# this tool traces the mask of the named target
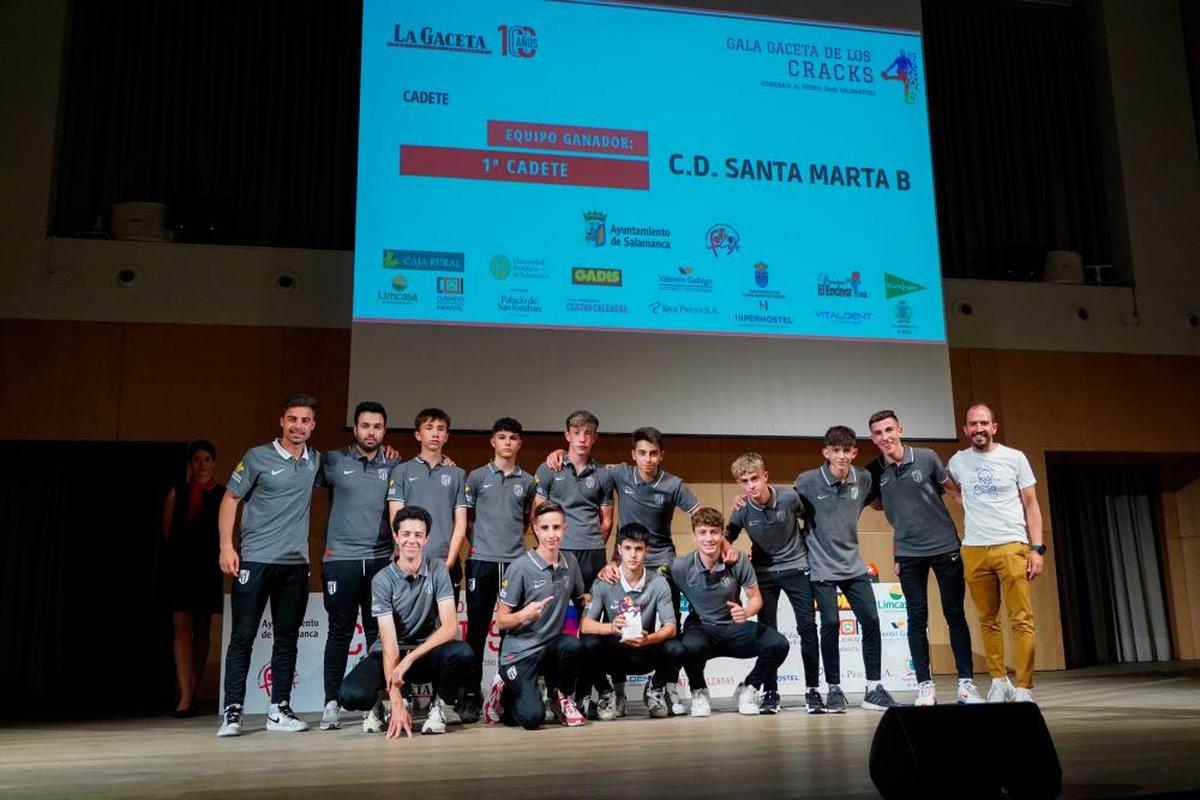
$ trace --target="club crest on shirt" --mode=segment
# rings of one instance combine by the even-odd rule
[[[441,479],[441,484],[445,487],[449,486],[451,482],[451,476],[447,474],[441,476],[440,481]]]
[[[922,482],[923,478],[923,472],[918,468],[914,468],[911,473],[911,475],[913,482],[918,483]]]
[[[654,500],[655,504],[660,506],[664,504],[664,495],[660,493],[656,493],[654,496]]]
[[[850,495],[851,500],[857,500],[859,496],[859,487],[856,485],[851,488]]]
[[[513,492],[515,496],[519,497],[523,497],[525,493],[525,489],[524,485],[520,484],[516,484],[513,488]]]
[[[387,477],[388,469],[382,468],[377,470],[377,472],[379,479],[386,481]]]
[[[468,592],[474,592],[476,588],[476,579],[471,577],[468,581],[468,589],[467,587]]]
[[[585,486],[588,490],[594,488],[595,484],[595,480],[593,476],[588,476],[585,480]]]
[[[239,570],[238,580],[239,584],[244,585],[248,583],[249,577],[249,571],[250,570],[246,569]]]
[[[331,580],[327,582],[327,593],[330,595],[334,595],[337,590],[337,580]]]

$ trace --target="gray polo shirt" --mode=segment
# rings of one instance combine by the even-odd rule
[[[280,444],[277,439],[270,443],[252,448],[245,453],[233,472],[227,486],[228,493],[245,501],[241,521],[240,557],[242,561],[275,564],[305,564],[309,563],[308,542],[312,491],[318,472],[319,452],[307,446],[301,459],[293,458]]]
[[[536,471],[537,494],[539,498],[553,500],[564,508],[567,526],[562,548],[572,550],[604,549],[605,544],[600,532],[601,508],[613,505],[613,479],[609,469],[592,460],[578,473],[573,464],[564,458],[563,468],[554,472],[543,462]]]
[[[535,550],[528,550],[525,554],[509,565],[505,572],[497,600],[514,610],[519,610],[531,602],[553,596],[553,601],[547,604],[539,618],[506,631],[502,639],[500,651],[500,666],[539,654],[545,646],[562,632],[567,609],[570,604],[581,605],[585,589],[577,562],[571,554],[560,551],[558,564],[552,568]]]
[[[453,531],[455,508],[466,507],[465,484],[465,471],[458,467],[450,467],[440,463],[432,467],[418,456],[392,467],[387,495],[388,501],[400,501],[406,506],[413,505],[421,507],[430,513],[433,523],[424,552],[429,556],[445,559],[449,553],[450,542]]]
[[[942,484],[949,478],[942,463],[933,450],[905,446],[901,463],[893,463],[882,454],[867,466],[874,480],[869,501],[880,498],[887,518],[894,531],[894,555],[900,557],[917,557],[934,556],[957,551],[960,546],[957,531],[942,498]]]
[[[699,505],[699,501],[683,481],[678,477],[661,470],[652,481],[642,479],[635,464],[621,463],[609,467],[613,480],[614,490],[618,497],[618,530],[629,523],[640,523],[650,531],[651,536],[645,562],[647,567],[656,567],[668,563],[675,555],[675,548],[670,533],[675,507],[691,514]]]
[[[385,458],[380,449],[370,461],[361,454],[355,445],[345,449],[324,453],[316,484],[330,489],[330,506],[323,561],[371,559],[391,556],[394,549],[387,516],[387,495],[389,472],[398,462]]]
[[[812,580],[829,582],[849,579],[865,574],[866,566],[859,551],[857,526],[858,518],[870,495],[871,477],[869,471],[851,466],[845,481],[835,481],[826,463],[819,468],[807,471],[797,477],[795,487],[803,502],[808,532],[806,538]]]
[[[796,569],[804,570],[808,568],[807,548],[796,517],[804,512],[799,495],[791,487],[771,487],[771,498],[762,506],[747,498],[745,506],[732,512],[727,525],[727,539],[735,542],[742,530],[747,531],[752,543],[751,562],[756,572],[779,572]]]
[[[474,510],[470,554],[470,560],[493,562],[508,562],[520,557],[525,550],[525,532],[534,491],[534,477],[517,466],[507,475],[492,461],[470,472],[466,479],[465,494],[467,507]]]
[[[632,585],[627,582],[622,571],[617,582],[611,584],[598,580],[593,583],[590,599],[584,614],[592,620],[610,622],[620,614],[640,612],[643,630],[648,634],[667,624],[675,622],[670,586],[664,576],[656,570],[645,568],[640,582]]]
[[[703,624],[734,624],[726,602],[741,604],[741,589],[757,586],[757,577],[746,556],[740,553],[737,562],[728,565],[719,559],[711,571],[706,569],[700,559],[699,550],[690,554],[673,559],[669,567],[672,580],[687,598],[692,612]]]
[[[376,573],[371,584],[372,596],[371,613],[374,618],[393,616],[398,642],[402,645],[416,645],[428,638],[439,626],[438,604],[444,599],[454,599],[453,586],[444,559],[424,556],[415,575],[410,575],[395,562]],[[376,641],[370,652],[381,652],[383,648],[381,641]]]

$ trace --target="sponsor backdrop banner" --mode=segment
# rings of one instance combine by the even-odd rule
[[[594,2],[454,2],[365,0],[363,23],[360,138],[353,316],[358,320],[939,342],[945,339],[920,32],[687,9]]]
[[[327,621],[321,593],[312,593],[309,600],[299,640],[297,666],[291,702],[298,712],[320,712],[324,704],[323,679],[323,658]],[[874,584],[881,622],[883,683],[891,691],[915,690],[916,682],[906,638],[906,606],[899,584]],[[272,625],[269,607],[260,625],[253,652],[247,682],[245,714],[264,714],[267,710],[272,682],[270,664]],[[861,634],[844,596],[838,594],[841,617],[840,641],[842,685],[849,693],[859,692],[865,680],[861,650]],[[780,692],[785,695],[798,695],[804,692],[803,669],[800,656],[800,644],[791,608],[785,597],[780,598],[778,621],[791,646],[788,657],[780,669]],[[751,661],[725,658],[709,661],[706,675],[712,697],[730,697],[736,684],[750,671]],[[496,671],[499,642],[498,633],[493,621],[484,660],[483,688],[489,686]],[[366,654],[362,629],[359,625],[349,648],[348,671]],[[225,652],[229,639],[231,614],[227,594],[222,627],[222,707]],[[630,697],[640,697],[640,690],[633,691],[645,681],[642,676],[629,676]],[[465,637],[466,615],[461,602],[459,611],[460,637]],[[680,672],[681,692],[687,697],[687,676]],[[427,694],[427,687],[417,686],[418,702]]]

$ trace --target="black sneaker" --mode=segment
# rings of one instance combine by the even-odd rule
[[[762,695],[759,705],[759,715],[771,715],[778,714],[780,710],[780,697],[777,691],[773,690],[765,690]]]
[[[825,708],[827,713],[840,714],[845,713],[847,709],[847,701],[845,696],[840,687],[831,687],[827,694]]]
[[[877,683],[875,687],[867,691],[864,695],[862,705],[863,709],[883,711],[899,705],[881,683]]]
[[[475,692],[468,692],[463,695],[457,707],[458,714],[464,724],[472,724],[478,721],[481,715],[482,703],[482,699],[479,693]]]
[[[806,692],[805,696],[806,710],[807,714],[822,714],[826,713],[826,706],[817,688],[809,688]]]

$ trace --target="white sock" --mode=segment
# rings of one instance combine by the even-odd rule
[[[836,690],[840,691],[840,684],[829,684],[828,689],[831,691]]]

